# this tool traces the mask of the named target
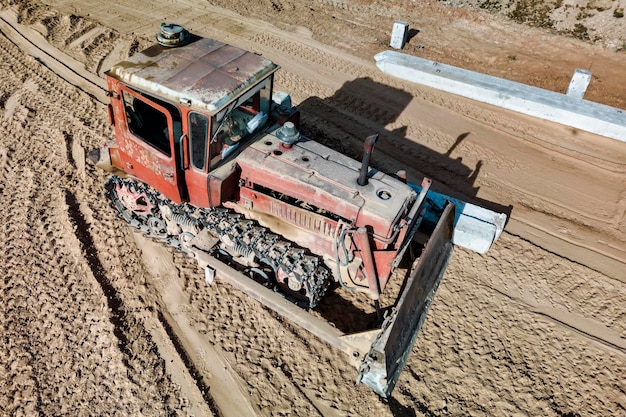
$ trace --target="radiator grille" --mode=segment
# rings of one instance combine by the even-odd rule
[[[275,201],[272,201],[270,206],[271,214],[279,218],[281,218],[297,226],[317,233],[330,238],[334,238],[336,227],[336,222],[314,213],[286,204]]]

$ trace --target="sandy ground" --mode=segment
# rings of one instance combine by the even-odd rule
[[[401,18],[420,30],[409,42],[406,52],[564,93],[574,68],[590,68],[595,75],[585,98],[626,109],[626,54],[615,47],[625,40],[623,20],[606,18],[596,32],[610,37],[594,44],[511,23],[502,17],[436,3],[404,1],[156,1],[44,1],[2,2],[0,27],[0,247],[0,416],[65,415],[457,416],[476,415],[525,416],[626,416],[626,147],[623,143],[511,113],[388,77],[376,71],[371,55],[385,49],[392,21]],[[116,219],[102,197],[103,174],[85,163],[84,152],[111,138],[101,74],[114,62],[152,43],[161,21],[176,21],[196,32],[262,53],[282,65],[278,87],[290,92],[302,111],[304,133],[358,158],[363,137],[377,130],[382,134],[372,163],[385,171],[406,168],[413,182],[428,174],[437,189],[508,213],[511,219],[498,243],[484,256],[457,249],[406,368],[390,401],[381,400],[365,386],[354,386],[355,372],[342,354],[224,284],[207,285],[193,262],[134,234]]]

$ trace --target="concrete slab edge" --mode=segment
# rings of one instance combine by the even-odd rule
[[[626,143],[626,111],[616,108],[559,93],[554,92],[488,75],[393,51],[384,51],[374,56],[376,64],[381,71],[399,78],[486,103],[568,126],[621,141]]]

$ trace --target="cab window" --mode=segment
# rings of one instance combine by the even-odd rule
[[[164,135],[164,131],[167,131],[167,115],[139,98],[122,89],[122,93],[128,128],[135,135],[167,155],[171,157],[171,148],[169,139],[169,135]]]
[[[172,132],[176,141],[182,135],[182,130],[180,113],[175,106],[152,97],[146,97],[140,94],[135,95],[122,88],[122,96],[124,105],[127,124],[130,132],[168,156],[172,155],[169,127],[168,126],[168,114],[172,120]],[[167,113],[162,110],[158,107],[165,109]],[[151,105],[154,101],[155,105]]]
[[[245,94],[221,112],[214,116],[211,124],[210,149],[210,169],[231,154],[254,133],[264,128],[268,121],[271,103],[271,95],[272,83],[268,78],[254,89]]]
[[[201,114],[193,112],[189,114],[189,126],[191,159],[193,167],[200,170],[204,170],[206,163],[206,156],[208,133],[208,127],[209,121],[207,117]]]

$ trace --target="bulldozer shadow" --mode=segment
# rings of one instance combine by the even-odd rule
[[[312,313],[321,315],[327,321],[344,333],[349,334],[361,332],[379,328],[381,323],[372,302],[368,304],[369,298],[365,293],[356,293],[342,288],[337,284],[333,284],[319,304]]]
[[[506,206],[477,197],[479,188],[476,184],[482,169],[489,163],[479,159],[470,167],[463,160],[463,143],[473,133],[465,131],[459,131],[450,138],[450,144],[444,152],[438,152],[418,142],[419,137],[411,138],[417,134],[409,132],[410,126],[399,124],[400,116],[415,98],[406,91],[376,82],[369,78],[360,78],[347,82],[330,97],[324,99],[317,97],[309,97],[297,106],[301,112],[301,130],[303,134],[357,160],[361,160],[363,156],[363,142],[366,137],[374,133],[380,133],[372,158],[371,166],[391,174],[402,170],[406,171],[408,182],[419,184],[424,176],[433,179],[432,190],[505,214],[509,219],[513,206]],[[391,130],[387,126],[395,126]]]

